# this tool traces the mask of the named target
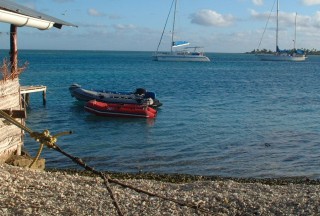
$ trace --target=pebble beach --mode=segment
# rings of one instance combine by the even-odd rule
[[[286,181],[237,181],[229,179],[196,181],[184,183],[171,183],[157,180],[137,179],[124,179],[119,181],[150,192],[182,202],[195,204],[199,209],[190,208],[155,196],[150,196],[110,182],[110,187],[123,215],[252,215],[320,215],[320,183],[306,180],[300,182]],[[119,215],[114,205],[104,182],[100,177],[84,176],[77,173],[69,173],[62,170],[57,172],[38,171],[2,164],[0,168],[0,215],[109,215]]]

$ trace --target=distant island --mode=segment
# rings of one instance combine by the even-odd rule
[[[246,54],[271,54],[275,52],[270,50],[264,49],[255,49],[250,52],[246,52]],[[308,55],[320,55],[320,51],[319,51],[315,49],[298,49],[304,51],[305,54]],[[289,53],[291,52],[294,53],[295,51],[295,49],[290,49],[292,50],[285,50]]]

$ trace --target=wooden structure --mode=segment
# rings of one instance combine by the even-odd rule
[[[22,71],[18,64],[18,55],[17,36],[18,28],[25,26],[45,30],[54,27],[61,29],[63,25],[78,27],[75,25],[64,21],[47,15],[33,10],[29,8],[19,5],[12,1],[8,0],[0,0],[0,22],[2,22],[10,24],[10,63],[3,65],[0,72],[0,109],[10,114],[14,118],[24,124],[24,120],[26,117],[25,111],[22,105],[21,94],[28,94],[37,91],[43,91],[44,102],[45,104],[45,97],[46,87],[20,87],[18,76]],[[23,141],[24,132],[16,126],[9,123],[0,116],[0,163],[3,163],[14,154],[20,155]]]
[[[0,119],[0,163],[5,162],[11,155],[15,153],[19,155],[21,154],[21,147],[23,144],[23,131],[14,125],[7,123],[4,119]],[[0,110],[21,110],[20,99],[19,87],[19,83],[18,79],[13,79],[15,80],[0,81]],[[18,120],[23,124],[23,119]]]
[[[22,107],[26,107],[27,104],[28,106],[30,99],[30,93],[38,92],[42,92],[43,98],[43,105],[46,105],[46,91],[47,87],[42,85],[38,85],[36,86],[21,86],[20,89],[20,93],[22,97]]]

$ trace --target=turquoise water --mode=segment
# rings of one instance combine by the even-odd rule
[[[177,173],[207,175],[216,175],[238,177],[273,177],[306,176],[310,178],[319,178],[320,134],[320,86],[320,57],[312,56],[305,62],[261,62],[254,55],[238,54],[223,54],[207,53],[214,61],[207,63],[199,63],[159,62],[151,61],[151,52],[63,51],[23,51],[19,53],[20,63],[28,61],[28,69],[20,76],[21,85],[47,85],[47,106],[42,107],[42,93],[32,93],[28,114],[27,125],[35,131],[50,130],[53,134],[71,129],[74,134],[59,138],[59,145],[66,151],[81,158],[95,169],[122,172],[134,172]],[[76,82],[86,88],[117,90],[133,90],[140,87],[156,92],[158,98],[163,104],[155,120],[96,117],[84,111],[83,106],[70,96],[67,87]],[[46,167],[69,168],[78,168],[70,160],[52,150],[45,149],[42,155],[47,161]],[[38,144],[26,135],[25,146],[34,156],[38,148]]]

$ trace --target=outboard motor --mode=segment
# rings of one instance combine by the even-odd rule
[[[154,92],[146,92],[145,94],[145,98],[149,98],[156,99],[156,96]]]
[[[135,92],[133,93],[139,95],[143,95],[147,92],[146,89],[142,88],[137,88]]]
[[[153,105],[154,102],[152,98],[147,98],[146,101],[147,105],[150,105],[148,106]]]

